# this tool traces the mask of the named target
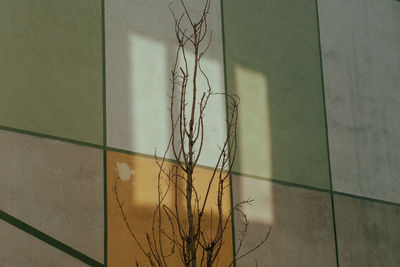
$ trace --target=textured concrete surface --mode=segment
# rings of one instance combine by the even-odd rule
[[[117,202],[113,189],[117,182],[118,195],[121,202],[124,202],[124,210],[133,231],[142,244],[147,249],[146,233],[151,233],[151,228],[155,206],[158,202],[157,185],[157,180],[159,169],[153,158],[114,152],[107,152],[107,180],[108,222],[107,226],[108,234],[108,266],[112,267],[129,266],[138,259],[140,266],[148,266],[148,261],[142,253],[127,229]],[[210,228],[215,235],[217,229],[216,192],[216,183],[214,183],[209,195],[209,201],[204,211],[202,231],[206,237],[210,235]],[[232,262],[233,254],[232,225],[228,223],[223,239],[225,244],[220,251],[219,261],[215,263],[215,267],[226,267]],[[204,200],[207,184],[203,179],[211,176],[212,170],[204,168],[198,168],[194,174],[194,185],[201,200]],[[176,248],[175,253],[166,259],[168,266],[183,266]],[[225,220],[230,208],[230,198],[229,187],[223,197],[223,212]],[[166,197],[164,204],[171,209],[175,208],[174,191],[171,187]],[[178,206],[180,217],[184,217],[186,207],[183,194],[178,193]],[[168,235],[172,236],[168,219],[162,215],[162,227]],[[170,244],[164,238],[163,243],[164,254],[169,251]],[[168,161],[164,166],[167,172],[175,165]],[[161,188],[166,189],[166,184],[161,180]],[[213,217],[211,218],[210,208],[213,208]],[[182,184],[178,181],[179,186],[183,188]],[[197,259],[202,259],[200,254]]]
[[[0,2],[0,79],[1,83],[0,92],[0,125],[89,142],[102,144],[102,53],[101,20],[101,1],[61,0],[56,1],[50,0],[33,1],[27,0],[6,0]]]
[[[107,0],[105,5],[106,17],[106,36],[107,112],[107,141],[109,146],[147,154],[153,155],[157,146],[158,155],[162,155],[170,137],[171,130],[169,112],[170,78],[177,47],[173,18],[168,8],[169,0]],[[224,92],[224,78],[220,10],[219,1],[212,0],[208,24],[213,39],[210,47],[202,61],[202,67],[209,77],[214,92]],[[199,163],[205,165],[212,166],[217,158],[218,149],[217,145],[221,145],[225,136],[225,96],[216,96],[211,99],[205,116],[206,140]],[[192,0],[186,1],[192,14],[197,18],[200,10],[199,6],[203,1]],[[172,9],[180,15],[179,1],[173,1]],[[206,88],[205,79],[199,78],[199,86],[202,90]]]
[[[272,183],[268,181],[240,176],[233,176],[233,203],[248,199],[254,199],[253,204],[244,209],[250,223],[246,239],[243,244],[242,253],[244,253],[258,244],[270,226],[272,227],[270,236],[264,244],[251,254],[239,261],[237,266],[255,266],[255,261],[261,266],[336,266],[335,249],[330,195],[327,193],[286,186]],[[235,224],[236,246],[240,243],[241,218],[235,213]]]
[[[357,0],[353,1],[337,0],[339,1],[320,0],[319,5],[323,65],[324,71],[329,138],[332,166],[333,186],[335,190],[353,194],[400,203],[400,115],[400,51],[399,47],[400,39],[400,2],[391,0],[375,1]]]
[[[60,241],[103,263],[104,212],[103,195],[103,154],[101,150],[40,138],[4,131],[0,131],[0,209]]]
[[[0,221],[0,240],[3,240],[0,243],[0,265],[4,267],[28,266],[33,267],[51,266],[54,267],[69,267],[74,266],[78,267],[89,266],[82,262],[55,248],[36,238],[1,220]]]
[[[400,260],[400,229],[399,225],[400,219],[400,206],[390,205],[341,196],[334,196],[335,206],[335,212],[339,258],[339,265],[345,267],[373,267],[377,266],[394,267],[399,266]]]
[[[289,2],[276,0],[268,1],[260,0],[254,1],[227,0],[223,1],[226,54],[227,87],[229,92],[238,94],[241,99],[239,110],[238,132],[239,150],[235,170],[241,173],[271,178],[328,189],[329,185],[327,146],[323,105],[322,86],[315,1],[302,0]]]

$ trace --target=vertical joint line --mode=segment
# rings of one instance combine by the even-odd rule
[[[105,0],[101,0],[101,16],[102,38],[102,83],[103,112],[102,117],[103,115],[103,194],[104,204],[103,202],[104,208],[104,266],[107,266],[107,255],[108,245],[107,234],[108,230],[107,225],[107,132],[106,109],[106,64],[105,41]]]
[[[326,105],[325,88],[323,68],[322,59],[322,47],[320,33],[320,22],[319,17],[318,0],[315,0],[315,4],[316,8],[315,8],[317,23],[317,31],[319,51],[320,67],[321,74],[322,96],[324,114],[325,124],[325,130],[327,150],[328,162],[329,175],[330,189],[331,202],[332,216],[333,227],[334,235],[335,245],[336,261],[337,267],[339,267],[338,243],[337,238],[336,224],[335,213],[334,198],[332,178],[332,174],[330,154],[328,127],[327,114]]]
[[[227,98],[228,90],[227,86],[226,55],[226,49],[224,19],[223,4],[224,0],[220,0],[220,6],[221,22],[222,42],[223,58],[224,74],[225,96],[225,109],[226,117],[227,119],[229,115],[228,96]],[[231,218],[232,235],[233,257],[233,266],[236,267],[236,259],[235,255],[236,249],[235,227],[233,210],[232,209],[234,205],[233,204],[233,196],[232,177],[232,173],[229,174],[230,188],[229,186],[230,191],[230,195],[231,213],[232,211]],[[230,147],[230,143],[228,141],[228,147]],[[231,163],[231,159],[229,157],[229,163]]]

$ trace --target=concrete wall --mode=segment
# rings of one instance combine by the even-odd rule
[[[325,82],[327,111],[331,152],[333,190],[400,203],[400,181],[399,177],[400,169],[400,118],[399,114],[400,98],[400,51],[399,47],[400,39],[400,6],[397,1],[320,1],[319,9],[320,13],[322,54]]]
[[[251,249],[271,230],[268,241],[250,255],[238,261],[239,266],[313,266],[398,266],[400,246],[400,181],[399,177],[400,145],[400,49],[400,2],[393,0],[318,1],[236,0],[212,0],[208,26],[213,32],[213,39],[202,66],[208,74],[214,91],[238,94],[241,100],[238,121],[238,152],[232,177],[232,194],[224,196],[224,215],[228,214],[230,205],[252,197],[254,204],[243,207],[250,224],[239,256]],[[35,0],[0,0],[0,235],[0,261],[0,266],[125,266],[142,257],[124,224],[113,191],[116,179],[124,173],[126,177],[119,184],[129,219],[142,235],[152,221],[152,208],[157,199],[155,192],[157,168],[152,155],[163,154],[171,133],[168,111],[171,67],[177,50],[168,0]],[[205,116],[206,141],[196,177],[209,176],[226,131],[226,106],[224,97],[214,97]],[[225,234],[225,246],[218,266],[226,266],[240,243],[243,218],[237,215]],[[189,11],[196,15],[202,6],[199,0],[188,0]],[[170,6],[180,13],[179,0]],[[171,265],[176,266],[177,259],[171,258]],[[206,85],[204,79],[199,81],[202,88]]]

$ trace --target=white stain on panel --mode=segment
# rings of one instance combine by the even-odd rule
[[[121,162],[117,162],[117,170],[119,177],[122,181],[129,181],[131,177],[135,173],[134,170],[130,169],[129,165],[125,162],[119,163]]]

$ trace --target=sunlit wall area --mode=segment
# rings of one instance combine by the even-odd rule
[[[222,218],[229,218],[231,206],[241,203],[243,213],[235,212],[223,235],[224,245],[215,266],[228,267],[236,252],[236,266],[350,266],[400,266],[400,95],[400,2],[396,0],[334,0],[304,0],[290,1],[268,0],[211,0],[207,26],[212,38],[201,64],[215,95],[210,98],[204,119],[204,144],[194,182],[201,200],[207,191],[207,178],[211,177],[227,132],[228,103],[225,93],[237,95],[240,100],[237,125],[237,152],[230,180],[222,197]],[[147,261],[131,233],[146,244],[154,222],[154,211],[157,205],[159,168],[153,155],[163,156],[171,136],[170,108],[171,74],[178,46],[172,10],[178,18],[185,11],[178,0],[0,0],[0,241],[0,266],[135,266],[135,261],[146,267]],[[209,194],[210,200],[204,211],[206,234],[216,233],[217,194],[215,180]],[[201,15],[204,0],[183,0],[195,20]],[[177,163],[171,150],[166,155],[164,170],[173,170]],[[175,208],[175,192],[181,192],[178,188],[166,194],[163,204]],[[199,95],[208,89],[207,79],[201,74],[198,79]],[[185,214],[184,194],[176,195],[176,207]],[[169,220],[164,213],[161,225],[166,234],[171,234]],[[181,266],[179,255],[167,258],[168,266]],[[193,50],[189,45],[187,52],[188,66],[192,70]],[[192,86],[193,71],[189,72],[189,90]],[[163,191],[168,185],[165,179],[159,183]],[[171,115],[179,116],[179,109],[176,105]],[[162,247],[169,251],[171,242]],[[185,64],[181,57],[177,64]]]
[[[106,53],[107,107],[107,139],[108,145],[115,148],[153,155],[157,147],[157,155],[163,155],[171,135],[170,109],[171,72],[173,68],[178,45],[176,37],[174,19],[169,7],[179,19],[184,11],[179,1],[172,2],[156,0],[144,1],[118,0],[116,1],[105,1]],[[219,1],[211,1],[211,7],[208,16],[208,31],[212,39],[210,45],[201,62],[202,68],[207,75],[213,92],[220,93],[225,92],[222,41],[221,14]],[[205,140],[202,154],[199,163],[211,167],[215,165],[219,150],[218,146],[223,143],[225,135],[225,97],[220,95],[211,97],[205,116]],[[203,5],[203,1],[187,1],[188,10],[195,20],[199,20]],[[206,79],[198,72],[199,91],[203,92],[208,89]],[[186,52],[189,64],[193,61],[193,47],[189,45]],[[189,88],[192,88],[193,73],[189,73]],[[209,35],[202,44],[201,51],[207,46]],[[188,27],[188,21],[184,19],[181,26]],[[178,107],[173,111],[174,115],[178,115]],[[183,66],[182,56],[178,62]],[[167,157],[174,158],[170,152]],[[197,96],[200,102],[201,93]]]

